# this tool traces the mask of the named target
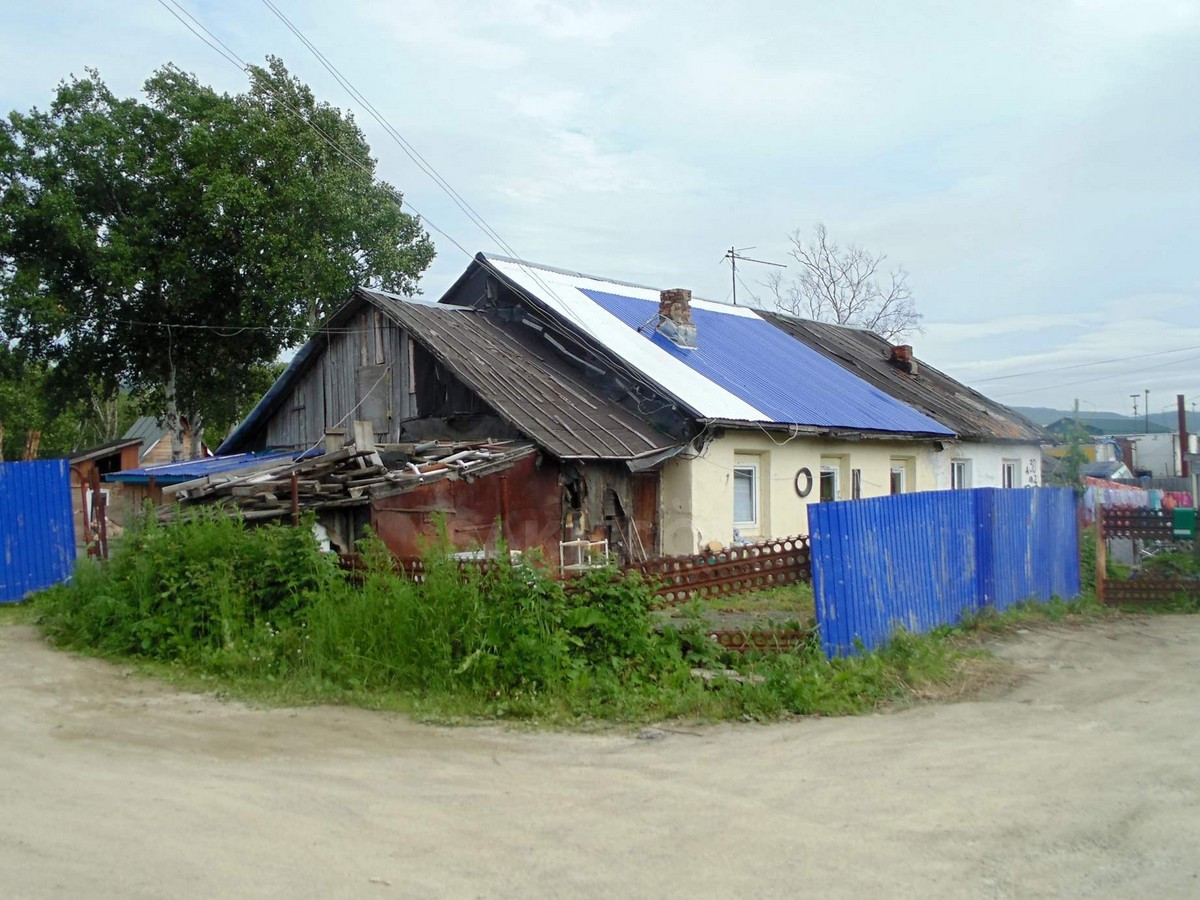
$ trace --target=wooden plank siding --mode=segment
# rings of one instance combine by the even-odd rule
[[[361,290],[296,355],[283,376],[219,448],[223,454],[270,448],[304,450],[321,444],[326,428],[348,428],[354,420],[370,420],[377,442],[392,443],[431,438],[528,438],[559,459],[628,459],[670,448],[688,433],[687,428],[667,433],[645,418],[627,386],[607,378],[595,365],[582,372],[578,358],[533,327],[466,308],[405,301],[400,297]]]
[[[289,396],[267,421],[265,446],[304,449],[321,443],[326,427],[349,427],[352,420],[371,418],[376,440],[383,442],[398,442],[402,420],[416,415],[415,396],[411,389],[410,341],[404,329],[370,310],[363,310],[336,333],[325,333],[327,347],[311,368],[298,379]]]

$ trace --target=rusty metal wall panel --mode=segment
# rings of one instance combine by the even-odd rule
[[[71,575],[75,554],[75,541],[68,460],[63,459],[0,463],[0,603],[19,601],[28,594],[65,580]]]
[[[458,550],[493,549],[501,535],[496,526],[498,520],[503,523],[504,537],[510,548],[523,550],[540,549],[547,561],[557,565],[559,543],[562,533],[561,490],[557,467],[546,461],[539,467],[536,455],[520,461],[509,470],[469,482],[462,480],[441,480],[401,494],[372,501],[372,526],[393,554],[401,558],[418,557],[436,536],[436,521],[439,515],[444,517],[451,544]]]

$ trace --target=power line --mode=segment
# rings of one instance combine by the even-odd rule
[[[1104,365],[1111,365],[1112,363],[1149,358],[1176,353],[1200,349],[1200,346],[1186,347],[1124,357],[1112,358],[1039,370],[1009,374],[973,380],[974,384],[1042,374],[1052,374],[1062,371]]]
[[[366,110],[422,172],[428,176],[456,205],[480,231],[516,262],[534,282],[561,302],[563,298],[540,275],[461,195],[416,149],[364,95],[271,0],[262,0],[265,6],[295,35],[348,94]],[[563,313],[584,331],[588,331],[587,326],[568,303],[562,302]]]
[[[163,0],[156,1],[198,38],[232,64],[244,69],[246,64],[239,61],[239,57],[197,20],[193,20],[199,28],[206,33],[202,34],[184,18]],[[192,18],[183,7],[179,7],[181,11],[190,18]]]
[[[189,25],[163,0],[156,1],[184,24],[192,33],[229,62],[244,72],[252,68],[241,57],[176,0],[169,1],[208,36],[210,40]],[[489,226],[477,215],[471,220],[496,241],[535,282],[560,301],[562,312],[579,326],[584,335],[591,333],[586,324],[552,287]],[[272,96],[283,106],[295,115],[349,162],[374,178],[374,173],[360,161],[351,156],[304,114],[275,91],[271,91]],[[627,370],[633,381],[643,386],[653,394],[663,395],[662,388],[650,381],[634,367],[627,364],[602,345],[595,345],[593,351],[616,367]],[[389,198],[402,209],[406,206],[432,229],[449,241],[471,260],[476,258],[452,236],[419,212],[409,201],[405,200],[393,189],[386,185]],[[560,334],[573,339],[578,338],[564,330],[561,323],[535,305],[530,310],[536,317]],[[421,169],[454,198],[459,194],[430,167]],[[319,51],[293,26],[289,26],[319,58],[323,58]],[[481,263],[499,277],[503,274],[485,257]],[[361,97],[361,93],[339,78],[339,84]],[[404,140],[389,124],[385,126],[398,142]],[[364,97],[360,102],[368,105]],[[635,397],[640,409],[641,401]],[[461,203],[470,208],[464,199]]]
[[[279,8],[272,0],[262,0],[263,4],[299,39],[318,61],[352,97],[360,103],[393,140],[397,143],[412,162],[435,182],[473,223],[499,246],[511,255],[517,256],[501,237],[483,218],[423,156],[399,132],[356,87]]]
[[[416,149],[366,97],[277,6],[272,0],[261,0],[264,4],[304,45],[347,93],[367,111],[422,172],[431,178],[481,232],[503,250],[537,285],[559,301],[561,312],[576,324],[585,335],[590,333],[588,326],[571,306],[541,275],[535,266],[530,265],[462,196]],[[634,380],[655,394],[661,393],[661,388],[641,375],[637,370],[618,358],[605,347],[598,345],[592,351],[616,367],[628,369]],[[560,334],[571,337],[554,318],[536,307],[531,310],[537,318]],[[502,275],[485,257],[483,264],[496,275]]]
[[[1126,376],[1152,370],[1156,367],[1143,367],[1116,373],[1107,373],[1103,375],[1071,382],[1040,386],[1033,388],[1023,389],[1019,391],[1002,393],[996,396],[1005,398],[1043,391],[1052,390],[1101,381],[1126,377]],[[1200,355],[1183,359],[1178,362],[1190,362],[1200,359]],[[1146,356],[1152,356],[1157,354],[1146,354]]]
[[[158,0],[156,1],[183,24],[198,38],[238,69],[246,73],[252,67],[176,0]],[[347,161],[375,180],[375,173],[363,162],[355,158],[300,110],[275,91],[270,90],[272,97],[286,109],[291,112]],[[390,199],[402,210],[406,207],[419,219],[456,247],[470,259],[474,256],[455,239],[418,210],[389,185],[381,184]],[[194,27],[177,13],[172,5],[194,23]],[[205,33],[200,33],[196,27]]]

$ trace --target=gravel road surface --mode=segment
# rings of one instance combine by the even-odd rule
[[[714,727],[669,726],[633,734],[532,733],[489,727],[448,729],[417,725],[397,716],[340,708],[263,710],[174,690],[109,664],[54,651],[27,625],[0,625],[0,896],[8,898],[417,897],[1197,897],[1200,889],[1200,617],[1167,616],[1031,631],[998,649],[1025,674],[1016,685],[986,700],[920,707],[857,718]]]

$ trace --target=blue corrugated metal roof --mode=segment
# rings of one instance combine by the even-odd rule
[[[173,484],[231,471],[273,460],[283,461],[296,458],[301,454],[288,450],[283,450],[210,457],[121,471],[105,475],[105,481],[145,483],[153,476],[158,484]]]
[[[697,349],[685,350],[651,328],[643,329],[642,336],[715,384],[751,405],[772,422],[877,431],[953,435],[951,430],[878,389],[759,317],[728,314],[692,307],[692,319],[697,329]],[[658,305],[651,301],[581,287],[579,291],[634,330],[657,319]]]

